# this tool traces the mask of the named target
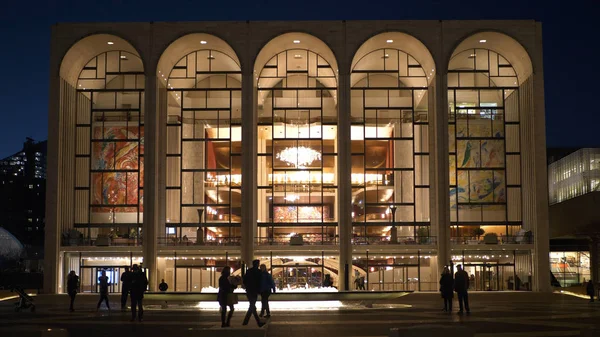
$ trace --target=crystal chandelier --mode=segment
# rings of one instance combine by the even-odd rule
[[[302,146],[298,147],[290,147],[286,148],[277,154],[276,158],[285,162],[290,166],[301,167],[305,167],[311,163],[316,160],[321,160],[321,153],[310,148]]]

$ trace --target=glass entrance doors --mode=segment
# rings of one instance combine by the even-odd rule
[[[389,265],[383,266],[379,265],[379,266],[370,267],[367,282],[367,290],[380,291],[418,291],[418,267],[410,265]]]
[[[290,289],[313,288],[321,287],[323,284],[323,270],[320,266],[305,264],[296,264],[294,265],[273,266],[273,278],[278,289]]]
[[[222,268],[210,267],[176,267],[175,284],[175,291],[184,292],[200,292],[204,288],[218,288],[218,281],[220,274]]]
[[[100,292],[98,279],[101,275],[102,271],[105,271],[108,278],[109,293],[121,293],[121,275],[125,270],[125,266],[82,266],[80,270],[80,292],[95,293]]]
[[[469,276],[470,282],[470,290],[483,291],[513,290],[520,287],[520,280],[517,278],[515,283],[514,269],[514,265],[504,265],[488,263],[481,264],[465,264],[464,269]]]

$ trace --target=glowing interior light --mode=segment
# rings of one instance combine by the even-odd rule
[[[207,41],[202,40],[201,39],[200,44],[204,44],[202,45],[207,44]]]
[[[277,154],[276,158],[285,162],[291,166],[300,167],[304,167],[310,164],[316,160],[321,160],[321,153],[310,148],[302,146],[298,147],[290,147],[286,148]]]
[[[388,39],[387,41],[386,39],[386,43],[393,43],[393,40],[392,39]]]
[[[114,42],[110,41],[108,41],[107,44],[110,45],[114,45]]]
[[[295,44],[299,44],[300,42],[300,40],[293,40],[294,45]]]

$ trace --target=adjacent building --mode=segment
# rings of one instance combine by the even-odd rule
[[[60,24],[53,26],[50,76],[49,145],[45,286],[47,293],[65,292],[65,273],[75,269],[82,277],[82,291],[96,291],[99,270],[107,270],[113,291],[118,291],[121,268],[137,262],[147,268],[152,290],[164,278],[172,291],[197,291],[216,286],[220,268],[228,264],[238,274],[254,257],[265,263],[281,289],[320,287],[327,274],[339,290],[353,290],[363,284],[369,290],[437,291],[439,274],[445,265],[464,264],[476,290],[550,290],[547,190],[541,24],[534,21],[277,21],[265,22],[100,23]]]
[[[25,246],[43,246],[45,219],[46,158],[47,148],[47,141],[37,142],[28,137],[21,151],[0,160],[0,225],[17,237]]]
[[[600,148],[583,148],[573,151],[567,150],[553,162],[549,164],[548,171],[549,200],[550,204],[550,261],[555,285],[563,287],[578,286],[590,280],[597,280],[600,275],[599,262],[600,254],[598,250],[600,242],[600,219],[597,208],[600,203]],[[552,151],[557,154],[561,151]]]

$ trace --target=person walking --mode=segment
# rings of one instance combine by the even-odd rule
[[[591,279],[587,284],[587,286],[586,291],[588,296],[590,296],[590,303],[593,303],[594,301],[594,297],[595,293],[594,284]]]
[[[109,279],[106,275],[106,271],[102,269],[101,275],[98,279],[100,290],[100,298],[98,302],[96,311],[98,311],[103,300],[104,301],[105,301],[107,309],[110,311],[110,308],[108,294],[108,283]]]
[[[440,282],[440,289],[441,295],[444,300],[444,312],[451,313],[452,309],[453,294],[454,282],[452,275],[448,267],[445,267],[441,276]]]
[[[121,288],[122,292],[121,297],[121,311],[125,311],[127,307],[126,305],[131,286],[131,274],[130,270],[128,266],[126,266],[124,271],[121,276],[122,287]]]
[[[67,281],[67,291],[69,295],[70,299],[70,306],[69,310],[70,312],[74,312],[74,304],[75,298],[79,288],[79,278],[73,270],[68,274]]]
[[[459,305],[459,314],[462,314],[464,308],[468,314],[470,314],[469,301],[468,303],[469,275],[462,269],[462,265],[457,265],[457,272],[455,273],[454,288],[457,293],[458,297]]]
[[[237,285],[233,285],[230,281],[231,268],[226,265],[221,272],[221,276],[219,279],[219,287],[217,296],[217,300],[220,306],[222,327],[229,327],[231,319],[233,315],[234,309],[234,304],[237,304],[237,299],[233,292]],[[229,312],[227,315],[227,307],[229,307]]]
[[[243,325],[247,325],[249,321],[251,316],[254,316],[258,326],[261,327],[266,323],[261,322],[256,309],[256,303],[258,298],[258,294],[260,290],[261,274],[259,268],[260,261],[255,259],[252,263],[252,268],[248,269],[245,274],[243,280],[244,285],[246,290],[246,294],[249,302],[249,307],[243,322]]]
[[[143,322],[143,297],[148,285],[148,281],[146,276],[144,272],[138,267],[135,263],[133,266],[133,271],[131,275],[131,301],[132,315],[131,322],[135,321],[137,310],[137,315],[139,322]]]
[[[269,298],[270,294],[276,292],[275,285],[271,274],[268,272],[265,264],[260,264],[261,278],[260,286],[261,304],[261,312],[259,317],[263,317],[266,311],[266,318],[270,318]]]

